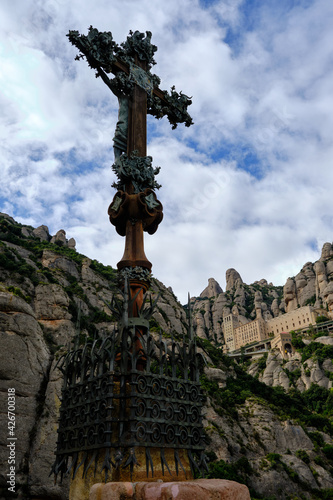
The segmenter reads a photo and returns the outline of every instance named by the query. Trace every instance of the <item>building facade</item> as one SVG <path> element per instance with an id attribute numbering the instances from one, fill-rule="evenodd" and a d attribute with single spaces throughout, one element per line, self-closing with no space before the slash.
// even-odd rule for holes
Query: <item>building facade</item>
<path id="1" fill-rule="evenodd" d="M 230 314 L 228 315 L 223 317 L 223 330 L 225 342 L 226 350 L 227 352 L 232 351 L 236 349 L 235 344 L 235 338 L 234 333 L 235 329 L 239 326 L 239 322 L 237 316 L 232 315 L 234 314 Z"/>
<path id="2" fill-rule="evenodd" d="M 282 355 L 284 359 L 288 359 L 295 351 L 295 349 L 292 345 L 292 337 L 290 333 L 279 333 L 281 334 L 276 334 L 272 340 L 271 341 L 271 349 L 278 349 Z"/>
<path id="3" fill-rule="evenodd" d="M 262 317 L 258 317 L 253 321 L 244 324 L 240 324 L 237 317 L 232 314 L 227 315 L 223 319 L 223 329 L 225 341 L 225 352 L 230 352 L 248 344 L 266 339 L 272 337 L 280 339 L 278 348 L 283 351 L 285 343 L 290 342 L 281 337 L 281 334 L 287 334 L 291 341 L 290 331 L 308 327 L 316 324 L 316 314 L 311 306 L 305 306 L 272 319 L 265 321 Z"/>
<path id="4" fill-rule="evenodd" d="M 290 312 L 266 321 L 266 326 L 267 332 L 274 336 L 283 332 L 290 332 L 290 331 L 308 327 L 312 324 L 316 324 L 316 315 L 313 308 L 310 306 L 305 306 L 294 310 Z"/>
<path id="5" fill-rule="evenodd" d="M 255 342 L 266 339 L 267 337 L 265 325 L 265 321 L 261 318 L 257 318 L 257 319 L 251 322 L 239 326 L 235 328 L 234 333 L 234 339 L 235 349 L 238 349 L 243 346 L 249 343 Z"/>

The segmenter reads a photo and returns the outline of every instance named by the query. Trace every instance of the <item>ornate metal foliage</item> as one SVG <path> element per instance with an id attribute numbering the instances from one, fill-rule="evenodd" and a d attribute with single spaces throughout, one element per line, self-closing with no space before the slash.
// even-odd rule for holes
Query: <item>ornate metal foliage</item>
<path id="1" fill-rule="evenodd" d="M 153 311 L 154 303 L 144 304 L 136 317 L 131 314 L 135 298 L 129 300 L 127 291 L 122 302 L 116 301 L 110 307 L 119 320 L 118 331 L 107 337 L 97 339 L 73 350 L 61 358 L 59 365 L 64 377 L 57 446 L 56 459 L 52 470 L 55 475 L 72 471 L 73 477 L 81 466 L 84 475 L 92 465 L 96 468 L 101 453 L 104 457 L 102 469 L 105 473 L 105 481 L 112 468 L 130 467 L 131 476 L 137 463 L 135 451 L 138 447 L 145 448 L 147 477 L 150 469 L 154 475 L 154 465 L 150 452 L 151 448 L 159 448 L 162 469 L 171 472 L 165 456 L 165 449 L 173 449 L 176 472 L 183 467 L 179 457 L 179 450 L 187 450 L 191 469 L 205 469 L 204 442 L 201 414 L 203 398 L 199 381 L 200 356 L 196 353 L 196 345 L 190 325 L 188 336 L 181 345 L 172 339 L 168 342 L 160 337 L 156 342 L 149 331 L 149 319 Z M 84 452 L 84 458 L 78 463 L 79 452 Z"/>
<path id="2" fill-rule="evenodd" d="M 135 152 L 129 157 L 124 152 L 112 166 L 112 170 L 117 174 L 118 182 L 113 183 L 112 187 L 116 188 L 116 189 L 125 191 L 127 183 L 131 182 L 134 189 L 134 193 L 139 193 L 145 191 L 145 189 L 158 189 L 162 186 L 156 182 L 155 177 L 160 171 L 160 167 L 152 168 L 152 157 L 150 156 L 142 157 L 136 156 Z"/>
<path id="3" fill-rule="evenodd" d="M 78 48 L 80 52 L 76 59 L 86 58 L 90 67 L 96 70 L 96 77 L 101 77 L 108 87 L 115 93 L 129 96 L 135 85 L 139 85 L 147 92 L 148 98 L 147 112 L 157 118 L 167 117 L 174 130 L 178 123 L 184 123 L 187 127 L 193 124 L 193 120 L 187 111 L 188 106 L 192 103 L 191 99 L 182 92 L 178 93 L 173 86 L 170 94 L 166 91 L 161 91 L 163 100 L 155 95 L 153 91 L 160 83 L 160 78 L 149 71 L 155 63 L 153 56 L 157 49 L 151 42 L 151 32 L 142 33 L 138 31 L 130 32 L 125 42 L 119 45 L 114 41 L 111 32 L 100 32 L 91 26 L 87 36 L 72 29 L 67 35 L 71 43 Z M 135 63 L 135 56 L 142 61 L 146 61 L 148 68 L 147 72 L 142 71 Z M 115 64 L 121 62 L 129 66 L 127 74 Z M 110 79 L 107 74 L 114 73 L 114 78 Z"/>

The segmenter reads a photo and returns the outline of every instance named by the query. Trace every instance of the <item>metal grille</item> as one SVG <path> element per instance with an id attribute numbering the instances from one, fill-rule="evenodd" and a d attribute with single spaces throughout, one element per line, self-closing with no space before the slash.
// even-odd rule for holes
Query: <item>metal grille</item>
<path id="1" fill-rule="evenodd" d="M 131 474 L 136 463 L 135 448 L 146 447 L 147 475 L 150 466 L 153 473 L 153 465 L 149 449 L 157 448 L 161 449 L 161 460 L 169 470 L 162 450 L 175 449 L 176 470 L 181 465 L 178 454 L 178 450 L 187 450 L 191 467 L 200 469 L 205 466 L 204 447 L 204 434 L 202 425 L 201 408 L 204 400 L 199 381 L 200 356 L 196 353 L 196 345 L 190 327 L 188 336 L 181 345 L 173 340 L 166 342 L 161 336 L 156 342 L 149 331 L 148 314 L 142 311 L 138 318 L 122 318 L 119 322 L 119 330 L 106 338 L 88 342 L 82 347 L 76 347 L 61 358 L 59 365 L 64 377 L 57 443 L 56 460 L 52 470 L 55 474 L 73 471 L 73 477 L 82 464 L 85 474 L 92 462 L 86 463 L 92 453 L 96 463 L 101 453 L 105 453 L 104 468 L 107 476 L 112 467 L 131 466 Z M 77 464 L 79 452 L 85 452 L 84 463 Z M 125 304 L 125 311 L 132 310 Z M 153 308 L 147 309 L 150 316 Z M 68 460 L 72 458 L 70 466 Z"/>
<path id="2" fill-rule="evenodd" d="M 148 375 L 132 371 L 131 378 L 132 393 L 131 398 L 131 414 L 130 418 L 131 428 L 131 434 L 134 438 L 133 445 L 168 448 L 189 449 L 193 451 L 202 451 L 202 435 L 201 410 L 202 400 L 200 384 L 175 378 L 157 375 Z"/>

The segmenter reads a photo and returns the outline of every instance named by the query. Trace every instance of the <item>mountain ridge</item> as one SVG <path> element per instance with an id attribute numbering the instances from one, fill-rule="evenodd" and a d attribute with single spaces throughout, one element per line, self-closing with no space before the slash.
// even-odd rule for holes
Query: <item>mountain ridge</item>
<path id="1" fill-rule="evenodd" d="M 79 315 L 81 339 L 111 333 L 116 327 L 107 304 L 118 290 L 115 270 L 76 252 L 62 230 L 58 240 L 52 240 L 45 225 L 41 230 L 19 224 L 9 216 L 0 216 L 0 389 L 1 407 L 5 407 L 8 388 L 16 388 L 17 436 L 21 446 L 17 450 L 17 491 L 26 500 L 65 500 L 68 496 L 68 478 L 61 484 L 54 485 L 49 475 L 54 456 L 62 381 L 60 372 L 55 368 L 59 356 L 69 348 L 77 331 Z M 209 460 L 209 477 L 223 477 L 245 483 L 250 487 L 252 498 L 270 499 L 333 498 L 333 419 L 331 389 L 333 377 L 333 346 L 309 335 L 298 339 L 299 351 L 288 363 L 275 351 L 258 360 L 235 362 L 222 354 L 223 331 L 220 323 L 215 321 L 220 330 L 203 330 L 203 337 L 197 336 L 198 349 L 204 354 L 207 363 L 200 380 L 208 399 L 203 410 L 203 423 L 207 438 L 207 452 Z M 264 280 L 246 286 L 236 271 L 230 273 L 228 290 L 218 293 L 217 297 L 191 299 L 192 307 L 198 309 L 203 305 L 205 314 L 215 308 L 220 315 L 221 306 L 247 313 L 246 321 L 256 309 L 272 312 L 273 300 L 284 301 L 283 287 L 278 291 Z M 167 343 L 171 336 L 182 341 L 187 331 L 186 307 L 181 306 L 171 290 L 153 277 L 149 292 L 154 299 L 160 294 L 150 325 L 151 333 L 157 337 L 161 332 Z M 2 445 L 7 439 L 1 430 L 0 462 L 6 472 L 9 449 Z M 1 476 L 0 500 L 7 499 L 6 476 Z M 330 283 L 329 259 L 323 260 L 327 287 Z M 319 300 L 324 301 L 319 284 L 325 281 L 316 279 Z M 327 334 L 325 342 L 332 342 L 332 337 Z"/>

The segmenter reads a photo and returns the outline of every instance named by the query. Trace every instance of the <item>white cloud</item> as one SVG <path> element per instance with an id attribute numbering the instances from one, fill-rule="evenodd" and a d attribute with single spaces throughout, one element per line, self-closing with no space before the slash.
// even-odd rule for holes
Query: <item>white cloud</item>
<path id="1" fill-rule="evenodd" d="M 185 302 L 187 291 L 197 296 L 212 275 L 224 286 L 225 270 L 235 267 L 247 283 L 263 278 L 283 285 L 288 276 L 297 273 L 306 261 L 318 259 L 322 243 L 332 240 L 331 189 L 333 184 L 332 101 L 333 60 L 331 54 L 333 5 L 324 0 L 295 5 L 287 0 L 278 4 L 257 3 L 250 8 L 246 1 L 222 0 L 205 4 L 198 1 L 126 0 L 116 4 L 101 0 L 91 6 L 76 0 L 3 1 L 0 8 L 0 62 L 2 69 L 0 80 L 0 136 L 2 181 L 0 190 L 1 210 L 24 222 L 34 225 L 47 224 L 53 234 L 61 228 L 76 239 L 79 251 L 106 264 L 116 265 L 123 253 L 124 239 L 118 236 L 108 220 L 107 208 L 113 197 L 111 165 L 113 161 L 112 139 L 117 118 L 117 100 L 84 61 L 74 62 L 76 52 L 65 35 L 72 28 L 85 34 L 90 23 L 101 30 L 111 30 L 118 44 L 124 40 L 130 29 L 153 31 L 153 43 L 158 45 L 157 66 L 152 70 L 162 78 L 161 88 L 168 89 L 172 85 L 194 98 L 191 111 L 196 125 L 187 129 L 181 125 L 173 132 L 166 119 L 157 122 L 149 117 L 149 129 L 155 132 L 149 137 L 148 152 L 162 169 L 157 179 L 163 186 L 158 195 L 164 206 L 165 217 L 156 235 L 146 237 L 146 255 L 153 263 L 153 272 Z"/>

